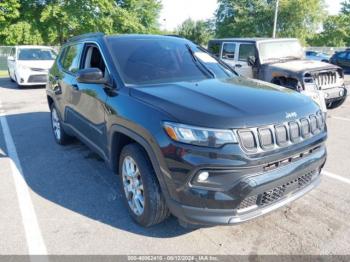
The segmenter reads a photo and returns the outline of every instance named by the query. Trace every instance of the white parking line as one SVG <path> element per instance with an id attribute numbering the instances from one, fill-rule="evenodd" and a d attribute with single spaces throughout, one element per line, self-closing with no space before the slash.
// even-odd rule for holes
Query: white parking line
<path id="1" fill-rule="evenodd" d="M 337 175 L 327 171 L 322 171 L 322 174 L 330 178 L 332 178 L 342 182 L 346 183 L 350 185 L 350 179 Z"/>
<path id="2" fill-rule="evenodd" d="M 330 118 L 340 120 L 346 121 L 350 122 L 350 119 L 342 117 L 332 116 L 330 116 Z"/>
<path id="3" fill-rule="evenodd" d="M 25 233 L 29 255 L 47 255 L 47 251 L 41 232 L 37 219 L 33 204 L 31 198 L 28 187 L 23 176 L 23 172 L 17 152 L 8 124 L 5 113 L 2 109 L 2 105 L 0 100 L 0 121 L 3 132 L 12 173 L 13 178 L 16 189 L 18 201 Z"/>

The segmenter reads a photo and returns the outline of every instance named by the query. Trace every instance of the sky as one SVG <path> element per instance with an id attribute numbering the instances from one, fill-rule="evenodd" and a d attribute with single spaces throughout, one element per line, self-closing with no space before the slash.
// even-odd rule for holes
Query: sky
<path id="1" fill-rule="evenodd" d="M 200 20 L 212 18 L 215 11 L 217 7 L 217 0 L 162 0 L 163 8 L 159 20 L 162 29 L 172 30 L 177 28 L 180 24 L 188 18 L 195 20 Z M 331 14 L 337 14 L 340 9 L 340 4 L 343 0 L 325 0 L 328 7 L 328 12 Z"/>

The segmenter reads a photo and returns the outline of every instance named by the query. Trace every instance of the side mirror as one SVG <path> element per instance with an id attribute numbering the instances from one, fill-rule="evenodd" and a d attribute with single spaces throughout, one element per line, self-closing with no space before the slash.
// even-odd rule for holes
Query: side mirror
<path id="1" fill-rule="evenodd" d="M 249 56 L 247 59 L 247 63 L 248 65 L 253 67 L 255 65 L 256 61 L 256 60 L 255 56 Z"/>
<path id="2" fill-rule="evenodd" d="M 107 82 L 103 75 L 102 71 L 98 68 L 86 68 L 88 69 L 83 69 L 78 71 L 77 74 L 76 79 L 78 83 L 98 84 L 106 84 Z"/>
<path id="3" fill-rule="evenodd" d="M 10 56 L 6 59 L 8 59 L 8 61 L 14 61 L 16 59 L 12 56 Z"/>

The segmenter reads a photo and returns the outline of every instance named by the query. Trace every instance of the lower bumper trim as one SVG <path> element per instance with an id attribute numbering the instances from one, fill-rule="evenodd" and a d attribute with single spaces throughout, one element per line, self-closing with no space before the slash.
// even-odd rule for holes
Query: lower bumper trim
<path id="1" fill-rule="evenodd" d="M 222 209 L 214 209 L 200 208 L 181 205 L 177 203 L 171 203 L 169 207 L 174 214 L 176 216 L 180 219 L 189 224 L 198 225 L 205 225 L 209 226 L 218 225 L 228 225 L 237 224 L 253 219 L 271 212 L 290 203 L 295 200 L 301 197 L 318 186 L 321 180 L 320 175 L 318 175 L 309 185 L 295 192 L 292 192 L 273 204 L 255 209 L 248 209 L 243 213 L 237 213 L 237 211 L 233 209 L 232 210 Z"/>

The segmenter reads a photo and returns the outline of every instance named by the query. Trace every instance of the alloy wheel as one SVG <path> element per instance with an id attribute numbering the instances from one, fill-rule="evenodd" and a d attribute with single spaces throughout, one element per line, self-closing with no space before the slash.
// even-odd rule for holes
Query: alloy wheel
<path id="1" fill-rule="evenodd" d="M 52 120 L 52 125 L 55 137 L 58 141 L 61 139 L 61 128 L 60 121 L 58 116 L 57 111 L 54 107 L 52 110 L 51 116 Z"/>
<path id="2" fill-rule="evenodd" d="M 144 191 L 143 184 L 140 171 L 135 161 L 132 157 L 128 156 L 123 160 L 122 169 L 122 174 L 123 186 L 128 203 L 130 208 L 136 216 L 140 216 L 143 214 L 145 202 L 144 199 Z"/>

